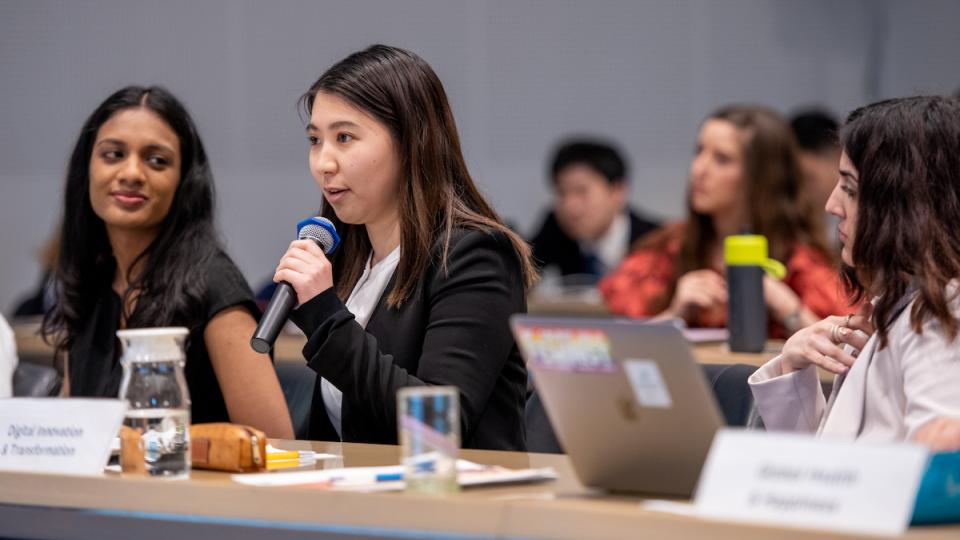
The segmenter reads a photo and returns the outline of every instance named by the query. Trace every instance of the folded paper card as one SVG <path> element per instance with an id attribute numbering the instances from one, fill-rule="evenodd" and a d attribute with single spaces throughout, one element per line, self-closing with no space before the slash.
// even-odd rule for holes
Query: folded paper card
<path id="1" fill-rule="evenodd" d="M 928 452 L 923 446 L 904 443 L 873 443 L 822 439 L 807 435 L 788 433 L 755 432 L 725 429 L 717 433 L 700 477 L 695 499 L 697 515 L 718 519 L 746 521 L 779 525 L 887 535 L 903 533 L 909 523 L 917 488 L 927 462 Z"/>
<path id="2" fill-rule="evenodd" d="M 99 399 L 13 398 L 0 400 L 0 470 L 57 473 L 83 475 L 100 475 L 110 455 L 111 444 L 122 422 L 127 405 L 125 401 L 116 399 Z"/>

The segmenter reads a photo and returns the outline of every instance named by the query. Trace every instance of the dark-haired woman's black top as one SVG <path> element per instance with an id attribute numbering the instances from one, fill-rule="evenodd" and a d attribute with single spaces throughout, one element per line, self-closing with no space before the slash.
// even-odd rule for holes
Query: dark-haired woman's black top
<path id="1" fill-rule="evenodd" d="M 364 330 L 330 288 L 294 310 L 291 318 L 309 338 L 302 352 L 311 368 L 342 391 L 342 441 L 398 444 L 396 392 L 405 386 L 452 385 L 460 390 L 462 447 L 521 451 L 526 449 L 523 415 L 527 374 L 508 324 L 509 315 L 527 311 L 520 264 L 511 243 L 504 235 L 459 229 L 452 239 L 445 274 L 437 262 L 440 245 L 435 245 L 433 261 L 410 296 L 397 310 L 387 305 L 387 298 L 395 285 L 396 273 L 389 281 Z M 339 440 L 324 407 L 319 378 L 313 396 L 309 438 L 315 440 Z"/>
<path id="2" fill-rule="evenodd" d="M 186 326 L 190 332 L 186 348 L 185 376 L 192 402 L 191 422 L 195 423 L 229 421 L 226 405 L 205 345 L 204 332 L 209 321 L 221 311 L 234 306 L 244 306 L 256 319 L 259 315 L 251 290 L 243 276 L 226 254 L 220 252 L 201 268 L 195 269 L 205 282 L 203 304 L 197 312 L 204 315 L 193 321 L 178 321 L 171 326 Z M 107 282 L 103 288 L 86 326 L 78 335 L 69 353 L 70 396 L 79 397 L 117 397 L 123 372 L 120 362 L 121 346 L 116 336 L 121 314 L 121 299 Z"/>

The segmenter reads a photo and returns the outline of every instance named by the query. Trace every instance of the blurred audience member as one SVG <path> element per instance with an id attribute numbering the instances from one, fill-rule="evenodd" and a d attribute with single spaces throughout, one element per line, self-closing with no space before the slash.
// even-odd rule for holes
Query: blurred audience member
<path id="1" fill-rule="evenodd" d="M 628 208 L 628 187 L 627 166 L 618 151 L 608 144 L 586 140 L 571 140 L 563 144 L 556 150 L 550 169 L 550 178 L 555 198 L 554 209 L 549 212 L 532 241 L 534 258 L 548 272 L 559 272 L 568 282 L 576 276 L 581 276 L 581 283 L 592 284 L 620 263 L 634 241 L 655 228 L 656 224 Z"/>
<path id="2" fill-rule="evenodd" d="M 690 171 L 687 221 L 667 225 L 641 240 L 637 249 L 619 268 L 600 283 L 600 289 L 611 312 L 636 317 L 677 317 L 696 327 L 722 327 L 726 325 L 727 284 L 724 275 L 723 241 L 726 236 L 748 232 L 768 237 L 770 256 L 786 264 L 787 274 L 783 282 L 768 276 L 764 278 L 765 299 L 771 321 L 771 337 L 784 337 L 831 314 L 849 312 L 849 306 L 841 293 L 839 281 L 822 229 L 822 219 L 806 204 L 799 204 L 799 193 L 803 184 L 795 152 L 796 144 L 787 122 L 769 108 L 735 104 L 712 113 L 701 126 Z"/>
<path id="3" fill-rule="evenodd" d="M 39 254 L 39 261 L 41 266 L 42 274 L 37 287 L 18 300 L 13 314 L 15 318 L 41 316 L 52 307 L 55 300 L 54 282 L 52 274 L 56 264 L 60 245 L 58 232 L 54 232 L 50 237 Z"/>
<path id="4" fill-rule="evenodd" d="M 798 159 L 801 171 L 811 187 L 811 194 L 818 209 L 822 209 L 837 182 L 840 148 L 837 136 L 838 123 L 830 114 L 818 110 L 802 111 L 792 117 L 791 126 L 799 146 Z"/>
<path id="5" fill-rule="evenodd" d="M 804 177 L 806 187 L 801 190 L 801 204 L 810 204 L 813 211 L 823 216 L 826 235 L 835 251 L 839 248 L 839 241 L 837 237 L 837 218 L 822 210 L 838 178 L 838 169 L 840 150 L 837 134 L 838 125 L 833 116 L 826 112 L 818 110 L 809 110 L 796 113 L 790 122 L 799 147 L 798 154 L 800 167 Z"/>

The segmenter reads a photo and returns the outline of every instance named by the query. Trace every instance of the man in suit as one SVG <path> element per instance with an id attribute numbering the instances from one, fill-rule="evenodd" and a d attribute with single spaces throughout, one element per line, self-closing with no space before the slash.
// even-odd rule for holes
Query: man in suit
<path id="1" fill-rule="evenodd" d="M 799 164 L 805 180 L 805 194 L 807 201 L 819 210 L 824 207 L 838 179 L 838 170 L 841 151 L 837 133 L 839 124 L 828 112 L 817 110 L 809 110 L 794 114 L 790 123 L 798 144 L 798 152 Z M 833 246 L 839 248 L 839 240 L 837 236 L 837 219 L 830 214 L 823 212 L 825 231 Z"/>
<path id="2" fill-rule="evenodd" d="M 640 216 L 627 207 L 628 188 L 626 166 L 622 157 L 610 144 L 584 140 L 572 140 L 563 144 L 556 150 L 551 164 L 550 177 L 555 199 L 554 208 L 547 215 L 532 241 L 535 260 L 545 269 L 552 267 L 562 276 L 583 275 L 583 282 L 594 283 L 607 272 L 616 267 L 629 251 L 634 241 L 655 228 L 657 224 Z"/>
<path id="3" fill-rule="evenodd" d="M 823 208 L 837 182 L 839 164 L 841 151 L 837 134 L 839 124 L 829 113 L 817 110 L 799 112 L 791 118 L 791 126 L 799 147 L 798 154 L 802 172 L 809 183 L 808 187 L 818 208 Z"/>

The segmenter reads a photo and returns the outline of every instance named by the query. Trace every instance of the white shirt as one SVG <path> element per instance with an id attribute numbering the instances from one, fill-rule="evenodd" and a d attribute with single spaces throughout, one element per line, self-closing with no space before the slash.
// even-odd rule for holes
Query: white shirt
<path id="1" fill-rule="evenodd" d="M 364 271 L 347 300 L 346 307 L 354 316 L 356 321 L 365 328 L 399 262 L 400 254 L 400 246 L 396 247 L 389 255 L 375 265 L 371 267 L 372 254 L 368 258 Z M 329 418 L 338 434 L 342 439 L 342 392 L 326 379 L 321 378 L 321 392 L 325 408 Z"/>
<path id="2" fill-rule="evenodd" d="M 627 254 L 629 248 L 630 224 L 627 212 L 620 212 L 612 221 L 605 234 L 596 241 L 580 243 L 581 251 L 594 253 L 607 270 L 610 271 L 617 267 Z"/>
<path id="3" fill-rule="evenodd" d="M 18 362 L 16 347 L 15 334 L 5 319 L 0 314 L 0 398 L 12 397 L 12 384 L 13 374 Z"/>

